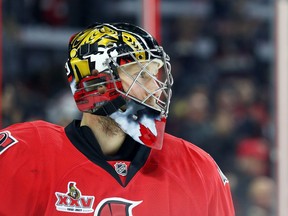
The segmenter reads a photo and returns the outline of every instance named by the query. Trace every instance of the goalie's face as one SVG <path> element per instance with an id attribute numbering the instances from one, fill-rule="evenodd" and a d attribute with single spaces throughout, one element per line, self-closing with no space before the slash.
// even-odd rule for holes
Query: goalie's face
<path id="1" fill-rule="evenodd" d="M 122 85 L 123 89 L 126 93 L 128 95 L 133 98 L 139 102 L 157 110 L 161 110 L 160 106 L 161 104 L 161 93 L 162 91 L 161 86 L 161 82 L 158 78 L 159 74 L 159 68 L 163 64 L 159 61 L 152 61 L 148 62 L 141 62 L 129 64 L 122 66 L 118 68 L 118 73 L 121 80 Z"/>

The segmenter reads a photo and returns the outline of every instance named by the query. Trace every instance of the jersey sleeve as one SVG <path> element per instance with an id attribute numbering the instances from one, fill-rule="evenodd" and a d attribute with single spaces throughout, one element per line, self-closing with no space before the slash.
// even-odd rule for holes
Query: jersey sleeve
<path id="1" fill-rule="evenodd" d="M 193 144 L 188 142 L 184 141 L 189 150 L 190 156 L 190 162 L 193 167 L 198 170 L 197 174 L 200 178 L 199 179 L 203 188 L 201 197 L 205 196 L 205 199 L 202 201 L 205 202 L 205 213 L 202 215 L 213 216 L 234 216 L 235 214 L 233 201 L 231 193 L 229 181 L 223 173 L 213 158 L 206 152 L 200 148 Z M 194 182 L 192 178 L 193 176 L 191 174 L 190 181 Z"/>
<path id="2" fill-rule="evenodd" d="M 37 212 L 37 208 L 41 208 L 40 204 L 36 203 L 37 197 L 37 192 L 41 185 L 41 172 L 43 164 L 41 162 L 41 155 L 39 149 L 34 147 L 39 141 L 36 128 L 32 126 L 28 123 L 19 124 L 13 125 L 0 131 L 0 183 L 1 189 L 0 204 L 0 215 L 29 215 L 33 212 Z"/>
<path id="3" fill-rule="evenodd" d="M 208 211 L 210 216 L 221 216 L 225 215 L 230 216 L 234 216 L 235 212 L 231 193 L 229 181 L 223 173 L 219 167 L 213 159 L 207 154 L 208 161 L 210 162 L 209 175 L 206 174 L 207 178 L 206 179 L 207 183 L 205 184 L 210 185 L 208 193 L 210 195 L 208 196 L 209 202 Z"/>

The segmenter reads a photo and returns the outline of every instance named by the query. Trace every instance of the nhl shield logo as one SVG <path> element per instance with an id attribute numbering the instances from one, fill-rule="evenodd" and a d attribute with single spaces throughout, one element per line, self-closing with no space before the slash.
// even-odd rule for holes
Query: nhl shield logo
<path id="1" fill-rule="evenodd" d="M 126 176 L 128 172 L 127 168 L 127 164 L 126 164 L 123 162 L 118 162 L 114 164 L 115 170 L 116 171 L 118 175 L 125 176 Z"/>

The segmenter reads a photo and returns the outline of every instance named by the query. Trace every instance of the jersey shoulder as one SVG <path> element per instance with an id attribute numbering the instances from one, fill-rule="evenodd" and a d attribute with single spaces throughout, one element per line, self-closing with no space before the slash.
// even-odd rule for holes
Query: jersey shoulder
<path id="1" fill-rule="evenodd" d="M 21 123 L 17 123 L 0 130 L 0 155 L 12 148 L 16 148 L 15 146 L 20 149 L 24 148 L 28 148 L 38 144 L 44 141 L 44 142 L 49 140 L 53 137 L 55 137 L 50 135 L 57 133 L 61 134 L 64 129 L 60 126 L 44 121 L 39 120 L 37 121 L 25 122 Z"/>
<path id="2" fill-rule="evenodd" d="M 164 140 L 163 151 L 167 154 L 172 154 L 172 156 L 180 157 L 184 159 L 189 159 L 195 161 L 205 161 L 208 163 L 214 163 L 214 161 L 209 154 L 199 147 L 192 143 L 185 140 L 166 133 L 165 136 Z M 182 156 L 186 155 L 185 156 L 185 157 Z"/>
<path id="3" fill-rule="evenodd" d="M 228 183 L 228 179 L 224 175 L 215 161 L 210 155 L 210 154 L 205 151 L 199 147 L 192 143 L 182 139 L 166 133 L 164 140 L 163 151 L 163 156 L 167 158 L 174 158 L 176 166 L 188 167 L 186 169 L 192 169 L 196 170 L 199 175 L 203 177 L 203 181 L 209 182 L 213 179 L 212 176 L 216 179 L 220 180 L 221 179 L 224 184 Z"/>
<path id="4" fill-rule="evenodd" d="M 44 128 L 49 130 L 50 129 L 58 130 L 64 127 L 45 121 L 41 120 L 36 120 L 34 121 L 18 123 L 13 124 L 5 128 L 0 130 L 0 132 L 3 131 L 7 130 L 12 131 L 16 131 L 14 132 L 21 130 L 27 131 L 31 130 L 35 130 L 37 128 Z"/>

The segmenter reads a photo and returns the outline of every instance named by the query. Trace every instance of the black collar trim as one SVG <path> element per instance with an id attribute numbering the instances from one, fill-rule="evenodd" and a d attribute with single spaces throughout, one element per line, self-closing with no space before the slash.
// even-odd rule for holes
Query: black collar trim
<path id="1" fill-rule="evenodd" d="M 80 120 L 75 120 L 65 127 L 65 132 L 67 136 L 73 145 L 91 161 L 106 170 L 110 174 L 124 187 L 128 184 L 135 174 L 138 172 L 148 159 L 151 149 L 135 141 L 129 136 L 127 134 L 123 144 L 119 150 L 116 155 L 111 156 L 107 156 L 103 154 L 99 145 L 93 133 L 89 127 L 85 126 L 80 126 Z M 116 160 L 131 161 L 131 162 L 126 179 L 125 184 L 123 184 L 119 176 L 111 165 L 106 161 L 111 161 Z"/>

